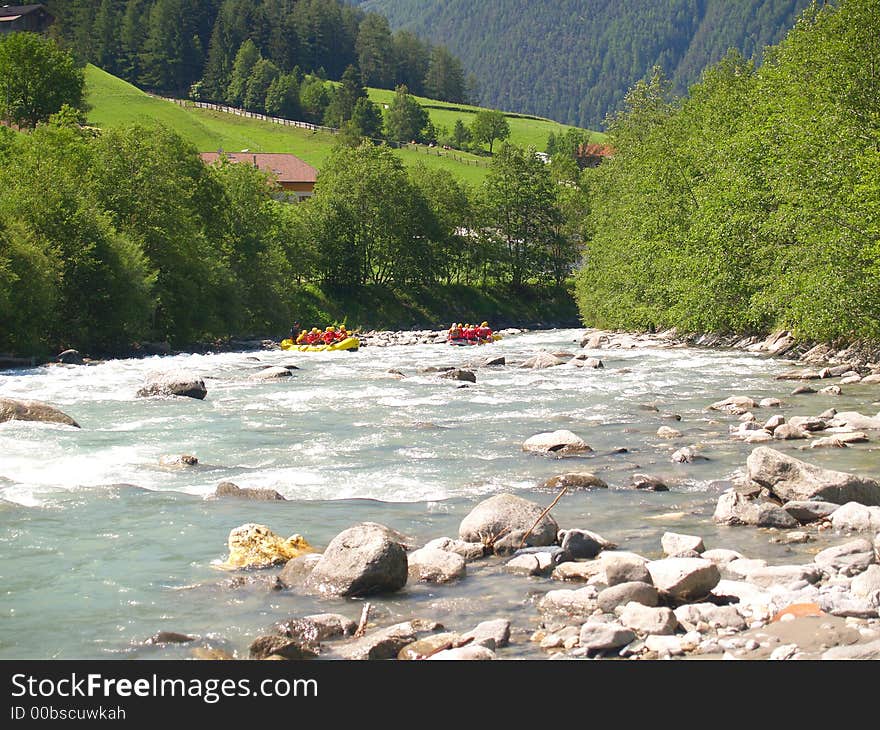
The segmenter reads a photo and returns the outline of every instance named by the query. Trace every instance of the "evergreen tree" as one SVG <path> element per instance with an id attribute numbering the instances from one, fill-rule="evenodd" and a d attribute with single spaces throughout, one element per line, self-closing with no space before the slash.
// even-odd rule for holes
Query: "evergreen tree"
<path id="1" fill-rule="evenodd" d="M 460 61 L 452 55 L 444 45 L 437 45 L 431 50 L 430 63 L 424 82 L 425 93 L 431 98 L 457 103 L 465 103 L 467 95 L 465 77 Z"/>
<path id="2" fill-rule="evenodd" d="M 391 32 L 386 18 L 370 12 L 360 25 L 355 47 L 363 85 L 389 89 L 393 83 L 395 72 L 395 60 Z"/>
<path id="3" fill-rule="evenodd" d="M 267 59 L 260 59 L 254 66 L 247 81 L 244 100 L 244 108 L 249 111 L 264 113 L 266 109 L 266 100 L 268 92 L 273 82 L 281 75 L 277 66 Z"/>
<path id="4" fill-rule="evenodd" d="M 430 58 L 430 46 L 410 31 L 401 29 L 394 32 L 392 39 L 396 71 L 394 78 L 394 85 L 406 85 L 410 92 L 418 96 L 424 95 L 424 81 L 427 74 Z"/>
<path id="5" fill-rule="evenodd" d="M 121 22 L 118 68 L 122 78 L 135 83 L 140 76 L 141 72 L 140 60 L 146 38 L 146 0 L 128 0 Z"/>
<path id="6" fill-rule="evenodd" d="M 265 100 L 266 114 L 292 120 L 299 120 L 302 115 L 299 94 L 299 85 L 295 73 L 281 74 L 273 80 L 268 89 Z"/>
<path id="7" fill-rule="evenodd" d="M 395 91 L 395 95 L 386 114 L 385 125 L 386 135 L 388 139 L 401 142 L 420 141 L 423 137 L 423 132 L 429 120 L 428 112 L 421 107 L 409 93 L 406 86 L 400 85 Z"/>
<path id="8" fill-rule="evenodd" d="M 359 136 L 375 140 L 380 139 L 382 135 L 383 123 L 383 117 L 382 112 L 378 105 L 365 97 L 361 97 L 357 101 L 354 108 L 351 121 L 353 131 Z"/>
<path id="9" fill-rule="evenodd" d="M 243 106 L 246 95 L 248 82 L 255 67 L 262 58 L 259 50 L 254 42 L 248 38 L 241 46 L 236 54 L 230 79 L 225 95 L 225 99 L 231 106 Z"/>

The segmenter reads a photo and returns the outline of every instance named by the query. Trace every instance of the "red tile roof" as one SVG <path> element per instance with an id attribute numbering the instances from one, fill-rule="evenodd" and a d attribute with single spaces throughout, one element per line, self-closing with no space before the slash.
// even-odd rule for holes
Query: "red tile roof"
<path id="1" fill-rule="evenodd" d="M 224 155 L 230 162 L 251 164 L 265 171 L 272 172 L 280 184 L 291 183 L 316 183 L 318 170 L 292 154 L 282 153 L 234 153 L 204 152 L 199 154 L 206 164 L 212 164 Z"/>

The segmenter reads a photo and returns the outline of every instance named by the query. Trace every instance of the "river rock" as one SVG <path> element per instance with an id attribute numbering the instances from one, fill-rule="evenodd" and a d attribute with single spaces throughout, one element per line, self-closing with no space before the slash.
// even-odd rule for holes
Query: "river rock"
<path id="1" fill-rule="evenodd" d="M 481 365 L 484 367 L 503 366 L 506 364 L 506 358 L 503 356 L 495 356 L 493 357 L 489 357 L 484 360 Z"/>
<path id="2" fill-rule="evenodd" d="M 396 658 L 404 647 L 416 641 L 420 633 L 428 633 L 422 631 L 420 625 L 411 621 L 407 621 L 376 631 L 369 633 L 365 636 L 335 647 L 334 651 L 344 660 L 373 660 L 392 659 Z"/>
<path id="3" fill-rule="evenodd" d="M 736 610 L 735 606 L 729 605 L 719 606 L 712 603 L 683 604 L 674 610 L 675 616 L 681 624 L 693 626 L 703 623 L 714 629 L 731 629 L 735 631 L 744 631 L 747 627 L 747 623 L 741 614 Z"/>
<path id="4" fill-rule="evenodd" d="M 438 661 L 446 660 L 459 661 L 490 660 L 496 659 L 495 654 L 491 649 L 486 647 L 477 645 L 468 645 L 438 652 L 428 657 L 427 660 Z"/>
<path id="5" fill-rule="evenodd" d="M 525 553 L 515 556 L 504 564 L 504 568 L 511 573 L 519 573 L 523 575 L 545 575 L 551 572 L 555 563 L 553 561 L 553 554 L 548 552 L 536 552 L 532 553 Z"/>
<path id="6" fill-rule="evenodd" d="M 155 634 L 144 641 L 145 644 L 178 644 L 189 643 L 195 640 L 195 637 L 180 633 L 171 631 L 160 631 Z"/>
<path id="7" fill-rule="evenodd" d="M 768 447 L 756 447 L 747 459 L 747 475 L 750 480 L 767 489 L 785 502 L 792 500 L 811 500 L 826 501 L 842 504 L 853 500 L 868 505 L 880 505 L 880 484 L 875 480 L 813 466 Z"/>
<path id="8" fill-rule="evenodd" d="M 869 598 L 876 595 L 880 598 L 880 565 L 876 564 L 868 565 L 865 571 L 854 577 L 850 585 L 852 594 L 858 598 Z"/>
<path id="9" fill-rule="evenodd" d="M 79 424 L 72 418 L 58 409 L 46 403 L 35 400 L 19 400 L 7 398 L 0 398 L 0 423 L 13 420 L 24 421 L 34 421 L 48 423 L 55 423 L 80 428 Z"/>
<path id="10" fill-rule="evenodd" d="M 615 544 L 593 532 L 581 529 L 559 530 L 557 538 L 562 550 L 570 555 L 572 560 L 593 559 L 603 550 L 616 548 Z"/>
<path id="11" fill-rule="evenodd" d="M 287 588 L 298 588 L 302 586 L 314 568 L 320 560 L 321 556 L 319 553 L 307 553 L 287 561 L 278 576 L 283 586 Z"/>
<path id="12" fill-rule="evenodd" d="M 606 333 L 600 332 L 593 332 L 595 333 L 588 334 L 583 337 L 579 343 L 581 348 L 592 349 L 600 349 L 609 342 L 609 337 Z"/>
<path id="13" fill-rule="evenodd" d="M 530 546 L 554 545 L 559 527 L 549 512 L 535 525 L 544 510 L 541 505 L 510 494 L 500 494 L 489 498 L 479 503 L 462 521 L 459 528 L 459 537 L 468 542 L 482 542 L 488 544 L 495 544 L 497 553 L 498 537 L 517 531 L 526 531 L 535 526 L 525 543 Z"/>
<path id="14" fill-rule="evenodd" d="M 661 438 L 678 438 L 682 436 L 681 432 L 673 428 L 666 426 L 660 426 L 657 431 L 656 435 Z"/>
<path id="15" fill-rule="evenodd" d="M 799 586 L 807 584 L 814 584 L 822 578 L 822 571 L 814 564 L 806 565 L 780 565 L 759 567 L 748 572 L 745 580 L 762 588 L 771 588 Z"/>
<path id="16" fill-rule="evenodd" d="M 728 579 L 741 580 L 745 580 L 751 572 L 767 567 L 768 563 L 763 559 L 756 559 L 740 558 L 729 562 L 720 567 L 723 578 Z"/>
<path id="17" fill-rule="evenodd" d="M 633 474 L 631 478 L 631 486 L 637 489 L 648 491 L 662 492 L 669 491 L 669 487 L 661 479 L 645 474 Z"/>
<path id="18" fill-rule="evenodd" d="M 681 553 L 692 551 L 698 553 L 704 552 L 705 546 L 701 537 L 681 534 L 672 532 L 665 532 L 661 538 L 661 546 L 666 556 L 670 557 L 675 556 Z"/>
<path id="19" fill-rule="evenodd" d="M 231 482 L 221 482 L 216 488 L 213 496 L 217 498 L 235 498 L 259 501 L 286 501 L 286 498 L 276 491 L 272 489 L 264 488 L 241 488 Z"/>
<path id="20" fill-rule="evenodd" d="M 840 545 L 834 546 L 821 551 L 813 558 L 816 565 L 830 573 L 838 573 L 848 576 L 855 576 L 864 571 L 871 565 L 877 562 L 872 543 L 865 539 L 855 539 Z"/>
<path id="21" fill-rule="evenodd" d="M 647 567 L 653 582 L 660 592 L 666 594 L 675 600 L 688 601 L 704 597 L 713 589 L 720 579 L 720 572 L 717 566 L 710 561 L 700 558 L 667 558 L 648 562 Z"/>
<path id="22" fill-rule="evenodd" d="M 674 633 L 678 627 L 678 621 L 672 610 L 667 607 L 652 607 L 636 602 L 631 602 L 624 605 L 618 616 L 618 621 L 625 627 L 640 635 L 669 635 Z"/>
<path id="23" fill-rule="evenodd" d="M 773 397 L 769 397 L 761 400 L 757 405 L 761 408 L 775 408 L 783 406 L 781 399 Z"/>
<path id="24" fill-rule="evenodd" d="M 747 497 L 735 489 L 728 489 L 719 496 L 713 516 L 713 521 L 719 524 L 730 525 L 740 525 L 757 524 L 757 510 L 755 504 Z"/>
<path id="25" fill-rule="evenodd" d="M 268 635 L 259 637 L 252 642 L 249 648 L 249 658 L 258 660 L 278 657 L 289 660 L 301 660 L 315 658 L 318 654 L 318 647 L 305 644 L 296 639 L 291 639 L 278 635 Z"/>
<path id="26" fill-rule="evenodd" d="M 452 648 L 460 644 L 461 638 L 459 634 L 452 632 L 444 632 L 427 636 L 403 647 L 397 655 L 397 659 L 402 660 L 419 660 L 426 659 L 438 652 Z"/>
<path id="27" fill-rule="evenodd" d="M 861 381 L 862 384 L 876 384 L 880 383 L 880 373 L 873 373 L 863 377 Z"/>
<path id="28" fill-rule="evenodd" d="M 709 410 L 718 410 L 727 412 L 736 415 L 740 415 L 758 406 L 753 399 L 747 396 L 731 396 L 723 400 L 715 402 L 708 407 Z"/>
<path id="29" fill-rule="evenodd" d="M 311 547 L 303 537 L 296 534 L 284 540 L 265 525 L 248 523 L 231 530 L 228 539 L 229 556 L 224 567 L 241 568 L 262 568 L 278 564 L 312 551 Z"/>
<path id="30" fill-rule="evenodd" d="M 571 472 L 548 478 L 539 484 L 539 488 L 558 491 L 565 487 L 570 490 L 589 489 L 599 488 L 602 489 L 609 487 L 606 482 L 594 474 L 589 472 Z"/>
<path id="31" fill-rule="evenodd" d="M 423 548 L 408 554 L 408 569 L 410 578 L 417 581 L 432 583 L 447 583 L 463 578 L 466 573 L 466 562 L 464 557 L 453 552 L 430 548 Z"/>
<path id="32" fill-rule="evenodd" d="M 788 424 L 808 432 L 814 432 L 823 430 L 827 428 L 827 424 L 825 420 L 814 416 L 793 416 L 788 420 Z"/>
<path id="33" fill-rule="evenodd" d="M 162 373 L 153 373 L 147 376 L 146 382 L 137 392 L 138 397 L 162 396 L 167 397 L 175 396 L 180 397 L 189 397 L 197 399 L 204 399 L 207 392 L 204 381 L 201 377 L 189 372 L 181 370 Z"/>
<path id="34" fill-rule="evenodd" d="M 807 432 L 802 429 L 795 426 L 790 423 L 783 423 L 776 427 L 773 432 L 773 438 L 777 440 L 788 440 L 807 439 Z"/>
<path id="35" fill-rule="evenodd" d="M 165 467 L 189 467 L 198 465 L 199 461 L 197 457 L 191 454 L 182 454 L 178 455 L 164 455 L 159 458 L 159 465 Z"/>
<path id="36" fill-rule="evenodd" d="M 460 381 L 464 381 L 474 383 L 476 383 L 476 375 L 472 371 L 456 368 L 453 369 L 440 374 L 440 377 Z"/>
<path id="37" fill-rule="evenodd" d="M 831 421 L 831 426 L 843 426 L 852 431 L 869 430 L 876 430 L 880 429 L 880 417 L 876 417 L 866 416 L 858 412 L 838 412 Z"/>
<path id="38" fill-rule="evenodd" d="M 292 373 L 286 368 L 278 366 L 272 366 L 261 370 L 249 376 L 253 380 L 270 380 L 291 377 Z"/>
<path id="39" fill-rule="evenodd" d="M 357 623 L 340 614 L 330 613 L 323 613 L 285 620 L 272 625 L 274 632 L 284 637 L 296 639 L 308 645 L 315 645 L 321 641 L 336 637 L 353 635 L 357 627 Z"/>
<path id="40" fill-rule="evenodd" d="M 691 463 L 695 461 L 705 461 L 709 458 L 699 453 L 691 447 L 684 447 L 677 450 L 671 455 L 671 461 L 678 463 Z"/>
<path id="41" fill-rule="evenodd" d="M 772 416 L 764 423 L 763 428 L 769 432 L 772 433 L 780 426 L 786 422 L 785 417 L 781 414 L 776 414 Z"/>
<path id="42" fill-rule="evenodd" d="M 813 500 L 793 500 L 783 504 L 783 509 L 801 524 L 808 524 L 828 517 L 841 506 L 833 503 Z"/>
<path id="43" fill-rule="evenodd" d="M 880 659 L 880 639 L 867 643 L 833 647 L 824 652 L 821 656 L 821 660 L 832 660 L 836 661 L 845 660 L 875 660 Z"/>
<path id="44" fill-rule="evenodd" d="M 771 502 L 761 502 L 756 505 L 756 513 L 749 513 L 754 515 L 754 524 L 759 527 L 775 528 L 782 529 L 792 529 L 800 527 L 800 523 L 783 508 L 776 504 Z"/>
<path id="45" fill-rule="evenodd" d="M 480 542 L 469 542 L 462 540 L 445 537 L 435 539 L 425 544 L 424 549 L 438 549 L 457 554 L 464 558 L 467 563 L 485 557 L 486 553 L 486 546 Z"/>
<path id="46" fill-rule="evenodd" d="M 589 652 L 603 652 L 612 651 L 625 646 L 636 639 L 636 634 L 631 630 L 617 624 L 592 621 L 585 623 L 581 626 L 579 638 L 579 646 Z"/>
<path id="47" fill-rule="evenodd" d="M 605 367 L 603 361 L 597 358 L 581 356 L 576 356 L 568 362 L 576 367 L 592 369 L 600 369 Z"/>
<path id="48" fill-rule="evenodd" d="M 566 430 L 556 430 L 558 431 L 540 433 L 528 438 L 521 447 L 525 451 L 539 453 L 550 453 L 559 456 L 592 452 L 592 448 L 582 439 L 570 431 Z"/>
<path id="49" fill-rule="evenodd" d="M 385 526 L 372 523 L 364 523 L 345 530 L 331 540 L 317 564 L 305 582 L 306 589 L 323 595 L 357 597 L 371 594 L 397 591 L 407 583 L 408 565 L 406 550 L 393 536 Z"/>
<path id="50" fill-rule="evenodd" d="M 562 615 L 569 617 L 586 617 L 591 615 L 598 606 L 597 600 L 598 592 L 594 586 L 588 585 L 575 590 L 561 589 L 548 591 L 538 602 L 539 611 L 543 613 Z"/>
<path id="51" fill-rule="evenodd" d="M 714 549 L 706 550 L 701 555 L 702 558 L 707 559 L 720 566 L 725 565 L 734 560 L 743 558 L 744 556 L 740 553 L 734 550 L 723 548 L 716 548 Z"/>
<path id="52" fill-rule="evenodd" d="M 867 507 L 857 502 L 850 502 L 841 506 L 832 513 L 830 517 L 832 525 L 838 531 L 845 532 L 880 531 L 880 507 Z"/>
<path id="53" fill-rule="evenodd" d="M 586 582 L 590 581 L 598 576 L 604 576 L 604 572 L 600 561 L 569 561 L 557 565 L 554 569 L 551 575 L 553 579 L 566 581 L 579 582 Z"/>
<path id="54" fill-rule="evenodd" d="M 542 352 L 526 360 L 519 366 L 520 368 L 543 369 L 563 364 L 564 360 L 546 352 Z"/>
<path id="55" fill-rule="evenodd" d="M 468 642 L 474 645 L 479 645 L 493 650 L 507 646 L 510 638 L 510 622 L 506 619 L 495 619 L 479 623 L 473 630 L 467 632 L 461 636 L 461 643 Z"/>
<path id="56" fill-rule="evenodd" d="M 606 583 L 609 587 L 631 582 L 638 582 L 652 584 L 651 575 L 647 568 L 648 560 L 638 554 L 626 551 L 609 551 L 601 554 L 600 562 L 605 575 Z"/>
<path id="57" fill-rule="evenodd" d="M 67 364 L 82 365 L 84 362 L 82 355 L 75 349 L 67 349 L 60 353 L 56 357 L 56 362 Z"/>
<path id="58" fill-rule="evenodd" d="M 832 385 L 821 388 L 818 392 L 821 394 L 828 395 L 837 396 L 841 395 L 842 391 L 839 385 Z"/>
<path id="59" fill-rule="evenodd" d="M 639 582 L 625 582 L 613 585 L 600 591 L 597 597 L 598 606 L 604 613 L 613 613 L 616 608 L 632 602 L 653 607 L 659 604 L 659 593 L 656 587 L 649 583 Z"/>

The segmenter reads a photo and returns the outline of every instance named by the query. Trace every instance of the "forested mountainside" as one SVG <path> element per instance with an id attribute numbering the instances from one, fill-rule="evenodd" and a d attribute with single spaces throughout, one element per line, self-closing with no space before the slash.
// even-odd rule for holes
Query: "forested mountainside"
<path id="1" fill-rule="evenodd" d="M 461 60 L 466 73 L 472 73 L 478 81 L 478 100 L 482 105 L 545 116 L 561 122 L 589 128 L 599 128 L 607 113 L 617 108 L 628 88 L 659 64 L 680 92 L 696 81 L 705 67 L 718 61 L 731 46 L 758 61 L 765 46 L 778 43 L 812 0 L 493 0 L 485 3 L 472 0 L 362 0 L 358 7 L 386 15 L 393 27 L 411 30 L 434 42 L 444 43 Z"/>
<path id="2" fill-rule="evenodd" d="M 246 59 L 238 57 L 241 50 L 264 63 L 260 68 L 265 87 L 273 76 L 293 74 L 299 82 L 304 74 L 315 74 L 321 78 L 339 80 L 349 65 L 356 67 L 364 86 L 392 89 L 404 83 L 410 92 L 452 102 L 466 102 L 465 81 L 460 62 L 441 44 L 429 44 L 409 31 L 392 32 L 385 17 L 340 0 L 45 0 L 56 19 L 51 32 L 82 61 L 90 62 L 110 73 L 149 90 L 185 95 L 197 84 L 199 98 L 228 102 L 230 84 Z"/>

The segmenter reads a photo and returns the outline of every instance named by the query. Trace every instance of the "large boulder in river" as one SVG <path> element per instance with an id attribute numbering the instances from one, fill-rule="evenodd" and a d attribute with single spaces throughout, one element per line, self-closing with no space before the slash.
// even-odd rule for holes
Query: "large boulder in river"
<path id="1" fill-rule="evenodd" d="M 700 558 L 686 558 L 666 558 L 648 562 L 646 566 L 651 576 L 653 583 L 660 592 L 667 595 L 674 600 L 687 602 L 707 596 L 718 583 L 721 577 L 719 567 L 710 561 Z"/>
<path id="2" fill-rule="evenodd" d="M 747 459 L 747 476 L 753 482 L 767 489 L 783 501 L 798 500 L 816 500 L 842 504 L 852 501 L 871 506 L 880 504 L 880 481 L 814 466 L 768 447 L 757 447 Z"/>
<path id="3" fill-rule="evenodd" d="M 541 505 L 511 494 L 500 494 L 489 498 L 478 504 L 462 521 L 459 528 L 459 536 L 465 541 L 497 544 L 499 538 L 510 536 L 518 543 L 529 529 L 534 527 L 524 543 L 528 546 L 547 546 L 555 543 L 559 528 L 553 517 L 548 513 L 538 520 L 544 510 Z"/>
<path id="4" fill-rule="evenodd" d="M 24 421 L 34 421 L 67 425 L 79 428 L 79 424 L 71 417 L 54 407 L 41 401 L 31 400 L 19 400 L 7 398 L 0 398 L 0 422 L 15 420 Z"/>
<path id="5" fill-rule="evenodd" d="M 137 392 L 137 397 L 164 396 L 178 396 L 204 399 L 207 392 L 204 381 L 201 377 L 189 372 L 181 370 L 150 374 L 145 383 Z"/>
<path id="6" fill-rule="evenodd" d="M 542 352 L 526 360 L 519 366 L 520 368 L 543 369 L 563 364 L 566 361 L 548 352 Z"/>
<path id="7" fill-rule="evenodd" d="M 235 498 L 259 501 L 285 501 L 285 497 L 275 490 L 268 488 L 242 488 L 232 482 L 224 481 L 219 484 L 216 488 L 213 496 L 219 498 Z"/>
<path id="8" fill-rule="evenodd" d="M 570 490 L 587 489 L 592 489 L 597 488 L 604 489 L 609 486 L 606 482 L 591 472 L 571 472 L 547 478 L 539 484 L 539 488 L 559 491 L 564 487 Z"/>
<path id="9" fill-rule="evenodd" d="M 567 430 L 559 430 L 555 431 L 536 434 L 525 441 L 521 447 L 524 451 L 562 456 L 572 454 L 591 452 L 592 448 L 582 439 L 572 432 Z"/>
<path id="10" fill-rule="evenodd" d="M 312 551 L 311 547 L 303 537 L 296 534 L 287 539 L 282 538 L 265 525 L 248 523 L 231 530 L 228 539 L 229 556 L 224 567 L 237 568 L 262 568 L 286 562 L 291 559 Z"/>
<path id="11" fill-rule="evenodd" d="M 408 560 L 405 548 L 388 528 L 374 523 L 364 523 L 344 530 L 331 541 L 305 583 L 306 590 L 326 595 L 354 597 L 399 590 L 406 584 L 408 575 Z"/>

